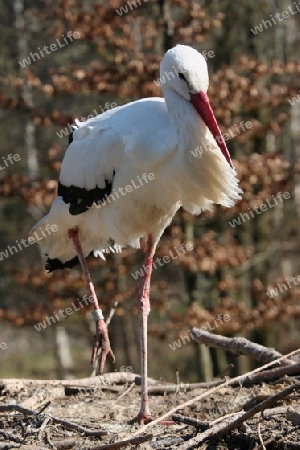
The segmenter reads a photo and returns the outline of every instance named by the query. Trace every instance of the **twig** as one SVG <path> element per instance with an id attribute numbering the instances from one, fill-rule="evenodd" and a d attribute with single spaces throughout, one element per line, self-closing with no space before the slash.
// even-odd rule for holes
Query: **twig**
<path id="1" fill-rule="evenodd" d="M 300 363 L 296 363 L 298 364 L 292 364 L 287 366 L 274 368 L 274 369 L 267 370 L 260 373 L 252 373 L 254 374 L 249 373 L 243 382 L 244 386 L 250 383 L 252 384 L 264 381 L 271 381 L 279 378 L 284 376 L 288 376 L 295 375 L 300 373 Z"/>
<path id="2" fill-rule="evenodd" d="M 10 412 L 14 412 L 16 411 L 24 414 L 24 415 L 28 414 L 29 415 L 36 415 L 40 413 L 38 412 L 36 412 L 27 408 L 23 407 L 19 405 L 0 405 L 0 412 L 5 412 L 9 411 Z"/>
<path id="3" fill-rule="evenodd" d="M 234 405 L 236 400 L 240 394 L 242 389 L 243 389 L 243 385 L 240 381 L 239 385 L 239 389 L 232 400 L 230 401 L 230 405 L 226 406 L 225 409 L 225 415 L 222 416 L 210 422 L 210 426 L 214 425 L 220 421 L 228 417 L 231 417 L 243 409 L 241 405 L 242 404 L 236 405 Z M 218 412 L 222 413 L 221 412 L 218 406 L 217 408 Z M 222 408 L 223 410 L 224 412 L 224 408 Z M 229 412 L 227 411 L 232 410 Z"/>
<path id="4" fill-rule="evenodd" d="M 242 382 L 244 384 L 245 380 L 247 380 L 249 376 L 259 372 L 266 368 L 300 352 L 300 349 L 296 349 L 288 354 L 281 357 L 276 360 L 266 364 L 258 368 L 243 375 L 238 376 L 231 379 L 226 379 L 219 385 L 213 388 L 209 389 L 205 392 L 175 407 L 168 411 L 164 414 L 148 424 L 141 427 L 138 431 L 133 434 L 134 437 L 144 432 L 161 421 L 175 413 L 179 410 L 191 405 L 208 396 L 218 391 L 225 386 L 227 386 Z"/>
<path id="5" fill-rule="evenodd" d="M 28 387 L 40 385 L 45 386 L 56 386 L 58 385 L 79 387 L 77 386 L 91 387 L 95 388 L 99 384 L 107 385 L 108 384 L 124 384 L 131 383 L 137 379 L 140 379 L 140 375 L 135 373 L 127 372 L 111 372 L 104 375 L 98 376 L 72 380 L 44 380 L 22 379 L 0 379 L 0 388 L 7 387 L 11 385 L 15 388 L 24 389 L 24 387 Z M 148 385 L 154 385 L 158 383 L 158 381 L 152 378 L 148 378 Z"/>
<path id="6" fill-rule="evenodd" d="M 143 436 L 134 437 L 124 440 L 110 444 L 106 444 L 98 446 L 92 447 L 90 447 L 90 450 L 113 450 L 128 446 L 129 445 L 136 445 L 140 444 L 144 442 L 150 441 L 154 438 L 152 434 L 148 434 Z"/>
<path id="7" fill-rule="evenodd" d="M 40 428 L 38 435 L 38 441 L 41 440 L 45 429 L 47 425 L 50 421 L 51 420 L 50 417 L 46 417 L 43 422 Z"/>
<path id="8" fill-rule="evenodd" d="M 172 393 L 176 393 L 180 391 L 187 392 L 197 389 L 205 389 L 217 386 L 224 383 L 224 379 L 220 379 L 209 382 L 193 383 L 180 383 L 180 385 L 174 384 L 168 384 L 149 387 L 148 392 L 149 395 L 163 395 Z M 243 386 L 256 383 L 263 381 L 271 381 L 287 375 L 293 375 L 300 374 L 300 363 L 276 368 L 258 373 L 253 374 L 249 373 L 249 375 L 243 381 Z M 234 382 L 233 381 L 232 385 L 237 385 L 241 383 L 238 380 Z"/>
<path id="9" fill-rule="evenodd" d="M 43 403 L 45 408 L 50 404 L 53 399 L 57 398 L 61 398 L 64 394 L 64 390 L 63 386 L 56 386 L 51 389 L 51 390 L 44 391 L 40 391 L 42 390 L 38 389 L 29 397 L 21 403 L 21 406 L 34 410 L 37 410 L 39 406 Z M 46 397 L 47 395 L 47 399 L 46 401 Z"/>
<path id="10" fill-rule="evenodd" d="M 219 373 L 220 374 L 216 376 L 217 380 L 218 378 L 222 378 L 225 374 L 228 371 L 233 368 L 234 368 L 234 364 L 230 363 Z"/>
<path id="11" fill-rule="evenodd" d="M 252 342 L 244 338 L 240 337 L 229 338 L 224 336 L 213 334 L 207 331 L 197 328 L 192 328 L 191 333 L 192 337 L 198 342 L 202 343 L 210 347 L 221 349 L 230 352 L 235 355 L 247 355 L 263 364 L 268 362 L 273 361 L 283 356 L 282 354 L 271 348 L 268 348 L 258 344 Z M 282 363 L 285 364 L 291 364 L 295 362 L 291 360 L 287 360 Z"/>
<path id="12" fill-rule="evenodd" d="M 83 427 L 72 422 L 62 419 L 56 417 L 50 414 L 46 414 L 53 422 L 58 423 L 64 426 L 69 429 L 73 429 L 88 436 L 93 436 L 100 437 L 109 433 L 105 430 L 90 430 Z M 39 413 L 23 407 L 19 405 L 0 405 L 0 412 L 12 411 L 16 411 L 24 414 L 33 415 L 38 415 Z"/>
<path id="13" fill-rule="evenodd" d="M 54 416 L 50 415 L 51 419 L 56 423 L 58 423 L 64 426 L 69 429 L 73 429 L 87 436 L 91 436 L 100 437 L 108 434 L 108 431 L 104 430 L 93 430 L 87 429 L 81 426 L 63 419 L 58 418 Z"/>
<path id="14" fill-rule="evenodd" d="M 136 384 L 140 379 L 140 375 L 126 372 L 113 372 L 104 375 L 91 378 L 86 378 L 75 380 L 36 380 L 38 383 L 46 385 L 55 385 L 61 382 L 65 387 L 65 391 L 66 395 L 75 394 L 79 392 L 94 392 L 96 386 L 100 384 L 101 389 L 112 389 L 111 384 Z M 177 392 L 180 390 L 184 392 L 188 392 L 197 389 L 205 389 L 218 386 L 224 383 L 223 379 L 206 382 L 194 383 L 166 384 L 161 384 L 161 382 L 152 378 L 148 378 L 148 382 L 150 386 L 148 390 L 149 395 L 163 395 Z M 249 373 L 243 382 L 243 385 L 251 384 L 263 381 L 270 381 L 286 375 L 295 375 L 300 374 L 300 363 L 276 368 L 256 374 Z M 23 386 L 31 385 L 35 380 L 26 380 L 22 380 Z M 14 384 L 14 380 L 1 380 L 10 384 Z M 240 383 L 237 380 L 233 385 Z"/>
<path id="15" fill-rule="evenodd" d="M 47 444 L 52 448 L 50 449 L 57 450 L 56 446 L 55 446 L 50 437 L 49 434 L 48 430 L 45 431 L 45 436 Z"/>
<path id="16" fill-rule="evenodd" d="M 18 438 L 13 436 L 6 432 L 2 430 L 0 430 L 0 435 L 1 435 L 7 440 L 13 441 L 14 442 L 22 444 L 20 443 L 22 443 L 24 439 Z"/>
<path id="17" fill-rule="evenodd" d="M 92 390 L 92 393 L 98 386 L 103 389 L 114 384 L 122 385 L 123 384 L 135 383 L 136 385 L 140 385 L 140 375 L 138 374 L 127 372 L 112 372 L 103 375 L 94 377 L 70 380 L 51 380 L 11 379 L 4 379 L 0 380 L 0 388 L 4 386 L 8 389 L 11 385 L 15 391 L 16 386 L 20 390 L 26 387 L 31 387 L 34 383 L 38 385 L 49 386 L 55 386 L 60 384 L 64 386 L 66 395 L 72 395 L 81 391 L 87 391 Z M 161 381 L 152 378 L 148 378 L 148 383 L 150 386 L 149 393 L 155 395 L 163 395 L 166 393 L 178 392 L 178 384 L 161 384 Z M 180 389 L 186 392 L 194 389 L 203 388 L 207 388 L 219 385 L 223 380 L 213 380 L 215 381 L 207 382 L 186 384 L 182 383 L 179 385 Z M 299 365 L 299 374 L 300 372 L 300 363 Z"/>
<path id="18" fill-rule="evenodd" d="M 121 394 L 117 399 L 119 400 L 129 393 L 135 386 L 135 383 L 133 382 L 124 393 Z"/>
<path id="19" fill-rule="evenodd" d="M 197 429 L 204 430 L 209 428 L 210 424 L 208 421 L 201 421 L 197 419 L 177 414 L 173 414 L 172 416 L 172 420 L 176 422 L 182 423 L 196 427 Z"/>
<path id="20" fill-rule="evenodd" d="M 177 446 L 182 443 L 186 440 L 186 436 L 182 437 L 180 436 L 176 437 L 174 436 L 170 436 L 172 437 L 159 438 L 154 442 L 151 445 L 154 449 L 175 448 L 175 446 L 179 449 L 181 448 Z"/>
<path id="21" fill-rule="evenodd" d="M 20 390 L 34 385 L 43 386 L 54 386 L 61 385 L 67 388 L 77 388 L 81 387 L 86 389 L 90 388 L 95 389 L 99 384 L 105 386 L 115 384 L 126 384 L 136 382 L 141 378 L 139 374 L 127 372 L 111 372 L 104 375 L 86 378 L 70 380 L 44 380 L 22 379 L 0 379 L 0 388 L 12 386 L 15 390 L 16 386 Z M 259 373 L 250 372 L 245 375 L 244 385 L 249 382 L 254 383 L 263 381 L 267 381 L 279 378 L 285 375 L 295 375 L 300 374 L 300 363 L 295 363 L 290 365 L 273 369 Z M 175 384 L 168 384 L 164 385 L 159 381 L 152 378 L 148 378 L 149 392 L 154 394 L 160 391 L 162 394 L 176 392 L 179 387 Z M 187 384 L 181 383 L 181 388 L 185 391 L 201 388 L 211 388 L 223 384 L 224 380 L 215 380 L 210 382 L 194 383 Z"/>
<path id="22" fill-rule="evenodd" d="M 64 394 L 67 396 L 74 396 L 80 394 L 94 394 L 96 388 L 77 386 L 65 386 L 64 389 Z"/>
<path id="23" fill-rule="evenodd" d="M 0 443 L 0 450 L 4 450 L 20 448 L 22 450 L 49 450 L 49 447 L 45 447 L 40 445 L 36 446 L 37 445 L 24 444 L 14 444 Z M 21 445 L 21 447 L 19 446 Z"/>
<path id="24" fill-rule="evenodd" d="M 293 392 L 300 389 L 300 382 L 289 386 L 282 391 L 269 397 L 268 399 L 255 406 L 246 412 L 238 414 L 236 418 L 223 421 L 200 434 L 195 437 L 188 442 L 187 445 L 180 447 L 184 450 L 191 450 L 210 437 L 218 438 L 222 436 L 229 431 L 230 431 L 239 426 L 244 422 L 258 413 L 269 407 L 278 401 L 289 395 Z"/>
<path id="25" fill-rule="evenodd" d="M 223 380 L 215 380 L 210 382 L 196 383 L 180 383 L 179 385 L 175 384 L 171 384 L 161 385 L 149 387 L 148 392 L 149 395 L 163 395 L 173 393 L 177 393 L 181 391 L 184 392 L 193 391 L 191 390 L 200 389 L 210 388 L 216 386 L 217 386 L 223 383 Z"/>
<path id="26" fill-rule="evenodd" d="M 239 408 L 239 411 L 236 411 L 228 413 L 223 416 L 221 416 L 214 420 L 210 422 L 211 427 L 212 427 L 219 423 L 228 418 L 231 418 L 239 416 L 241 413 L 243 408 Z"/>
<path id="27" fill-rule="evenodd" d="M 107 327 L 108 327 L 116 311 L 117 305 L 118 307 L 118 302 L 115 302 L 113 306 L 111 307 L 109 315 L 106 320 L 106 323 Z"/>
<path id="28" fill-rule="evenodd" d="M 260 430 L 261 424 L 261 422 L 259 422 L 258 425 L 258 436 L 260 443 L 262 447 L 262 450 L 266 450 L 266 448 L 263 441 Z"/>
<path id="29" fill-rule="evenodd" d="M 41 414 L 51 403 L 50 399 L 49 401 L 47 401 L 44 405 L 43 404 L 37 412 L 39 414 Z"/>
<path id="30" fill-rule="evenodd" d="M 14 444 L 10 443 L 0 442 L 0 450 L 6 450 L 20 448 L 20 445 L 22 444 L 16 444 L 16 443 Z"/>

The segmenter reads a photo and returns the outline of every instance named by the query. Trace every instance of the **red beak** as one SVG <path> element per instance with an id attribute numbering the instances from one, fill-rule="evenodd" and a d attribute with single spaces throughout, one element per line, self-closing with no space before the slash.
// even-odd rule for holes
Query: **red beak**
<path id="1" fill-rule="evenodd" d="M 209 101 L 208 95 L 202 91 L 198 92 L 200 93 L 195 94 L 191 94 L 191 102 L 195 109 L 210 131 L 217 143 L 222 153 L 225 157 L 230 166 L 233 167 L 229 152 L 224 139 L 221 133 Z"/>

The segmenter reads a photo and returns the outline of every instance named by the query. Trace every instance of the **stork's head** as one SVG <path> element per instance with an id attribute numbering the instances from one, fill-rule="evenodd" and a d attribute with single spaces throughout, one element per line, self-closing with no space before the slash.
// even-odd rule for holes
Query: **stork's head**
<path id="1" fill-rule="evenodd" d="M 164 85 L 172 90 L 191 103 L 198 114 L 211 132 L 224 156 L 232 168 L 231 158 L 211 107 L 207 93 L 209 83 L 209 79 L 207 65 L 205 59 L 197 50 L 185 45 L 178 45 L 167 51 L 160 65 L 160 75 L 163 91 Z"/>

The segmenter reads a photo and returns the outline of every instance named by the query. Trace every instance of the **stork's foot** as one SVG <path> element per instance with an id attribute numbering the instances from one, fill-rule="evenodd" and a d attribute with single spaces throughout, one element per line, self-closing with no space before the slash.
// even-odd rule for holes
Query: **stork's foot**
<path id="1" fill-rule="evenodd" d="M 99 372 L 103 374 L 104 367 L 106 360 L 107 356 L 109 356 L 114 364 L 115 360 L 115 357 L 111 347 L 106 324 L 104 320 L 101 319 L 96 322 L 96 334 L 94 337 L 94 341 L 92 353 L 91 364 L 94 368 L 94 366 L 97 356 L 98 349 L 101 348 L 102 350 L 100 357 L 99 366 Z"/>
<path id="2" fill-rule="evenodd" d="M 151 415 L 150 412 L 148 413 L 140 411 L 137 416 L 129 421 L 127 423 L 131 425 L 137 423 L 140 425 L 145 425 L 154 420 Z"/>

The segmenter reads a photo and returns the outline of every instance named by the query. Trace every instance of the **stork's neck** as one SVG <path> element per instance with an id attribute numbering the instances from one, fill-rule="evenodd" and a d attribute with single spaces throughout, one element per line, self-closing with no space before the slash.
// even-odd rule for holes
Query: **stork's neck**
<path id="1" fill-rule="evenodd" d="M 170 125 L 174 133 L 177 137 L 181 144 L 186 146 L 190 143 L 205 139 L 205 135 L 207 132 L 206 126 L 199 116 L 191 103 L 169 87 L 164 85 L 163 90 L 165 100 L 167 106 Z"/>

